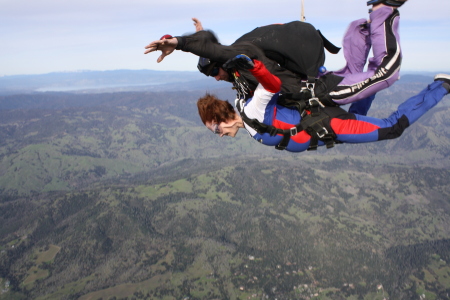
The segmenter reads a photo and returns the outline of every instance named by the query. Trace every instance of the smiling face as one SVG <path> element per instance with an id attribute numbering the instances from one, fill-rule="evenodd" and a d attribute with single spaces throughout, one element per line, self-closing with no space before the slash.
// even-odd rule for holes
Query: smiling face
<path id="1" fill-rule="evenodd" d="M 219 135 L 221 137 L 226 136 L 235 137 L 238 131 L 242 126 L 242 121 L 238 115 L 237 118 L 233 120 L 229 120 L 225 122 L 220 122 L 222 123 L 218 124 L 214 121 L 209 122 L 208 120 L 205 124 L 205 126 L 214 133 Z"/>

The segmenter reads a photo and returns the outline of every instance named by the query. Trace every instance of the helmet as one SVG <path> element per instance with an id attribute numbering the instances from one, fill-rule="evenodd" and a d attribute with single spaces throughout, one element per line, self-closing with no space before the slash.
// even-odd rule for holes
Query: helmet
<path id="1" fill-rule="evenodd" d="M 370 5 L 382 4 L 380 3 L 390 6 L 395 7 L 399 7 L 403 5 L 407 0 L 371 0 L 367 2 L 368 7 Z"/>
<path id="2" fill-rule="evenodd" d="M 217 75 L 218 75 L 219 71 L 220 64 L 217 62 L 211 61 L 210 59 L 202 57 L 200 57 L 198 63 L 197 68 L 198 66 L 199 71 L 207 76 L 211 76 L 213 77 Z"/>

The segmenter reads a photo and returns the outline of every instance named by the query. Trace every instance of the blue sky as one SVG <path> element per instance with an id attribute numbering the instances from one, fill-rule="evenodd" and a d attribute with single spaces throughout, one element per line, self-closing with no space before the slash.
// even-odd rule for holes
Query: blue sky
<path id="1" fill-rule="evenodd" d="M 208 0 L 79 0 L 75 1 L 49 0 L 0 0 L 0 38 L 2 42 L 0 49 L 0 75 L 39 74 L 66 71 L 130 69 L 176 70 L 196 70 L 196 59 L 194 55 L 177 51 L 157 65 L 156 60 L 159 55 L 154 53 L 143 55 L 144 47 L 164 34 L 180 35 L 194 31 L 191 18 L 196 17 L 201 20 L 205 28 L 214 30 L 222 44 L 230 44 L 242 34 L 262 25 L 287 22 L 300 19 L 301 0 L 245 0 L 212 1 Z M 410 0 L 400 8 L 401 16 L 401 43 L 404 55 L 403 71 L 429 71 L 450 72 L 450 0 Z M 305 0 L 306 21 L 322 31 L 327 38 L 337 45 L 341 45 L 342 36 L 350 20 L 368 17 L 366 0 Z M 326 66 L 330 71 L 344 66 L 342 54 L 335 55 L 328 54 Z"/>

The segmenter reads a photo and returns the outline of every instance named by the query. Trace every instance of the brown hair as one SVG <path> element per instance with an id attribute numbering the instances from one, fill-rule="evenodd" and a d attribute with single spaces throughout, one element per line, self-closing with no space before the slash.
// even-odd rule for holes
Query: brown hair
<path id="1" fill-rule="evenodd" d="M 236 116 L 236 112 L 233 107 L 228 101 L 220 100 L 216 96 L 206 93 L 204 97 L 200 98 L 197 103 L 198 111 L 201 119 L 204 124 L 207 122 L 212 122 L 214 121 L 218 123 L 225 122 L 229 120 L 233 120 Z"/>

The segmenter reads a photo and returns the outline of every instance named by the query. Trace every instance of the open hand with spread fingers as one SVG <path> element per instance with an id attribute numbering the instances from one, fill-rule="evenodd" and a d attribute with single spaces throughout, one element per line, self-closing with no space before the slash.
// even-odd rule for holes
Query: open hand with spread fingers
<path id="1" fill-rule="evenodd" d="M 147 50 L 143 53 L 146 54 L 159 50 L 163 53 L 158 57 L 157 62 L 160 63 L 164 58 L 172 53 L 175 49 L 178 43 L 177 39 L 172 37 L 169 35 L 165 35 L 159 40 L 157 40 L 152 42 L 144 48 Z"/>

